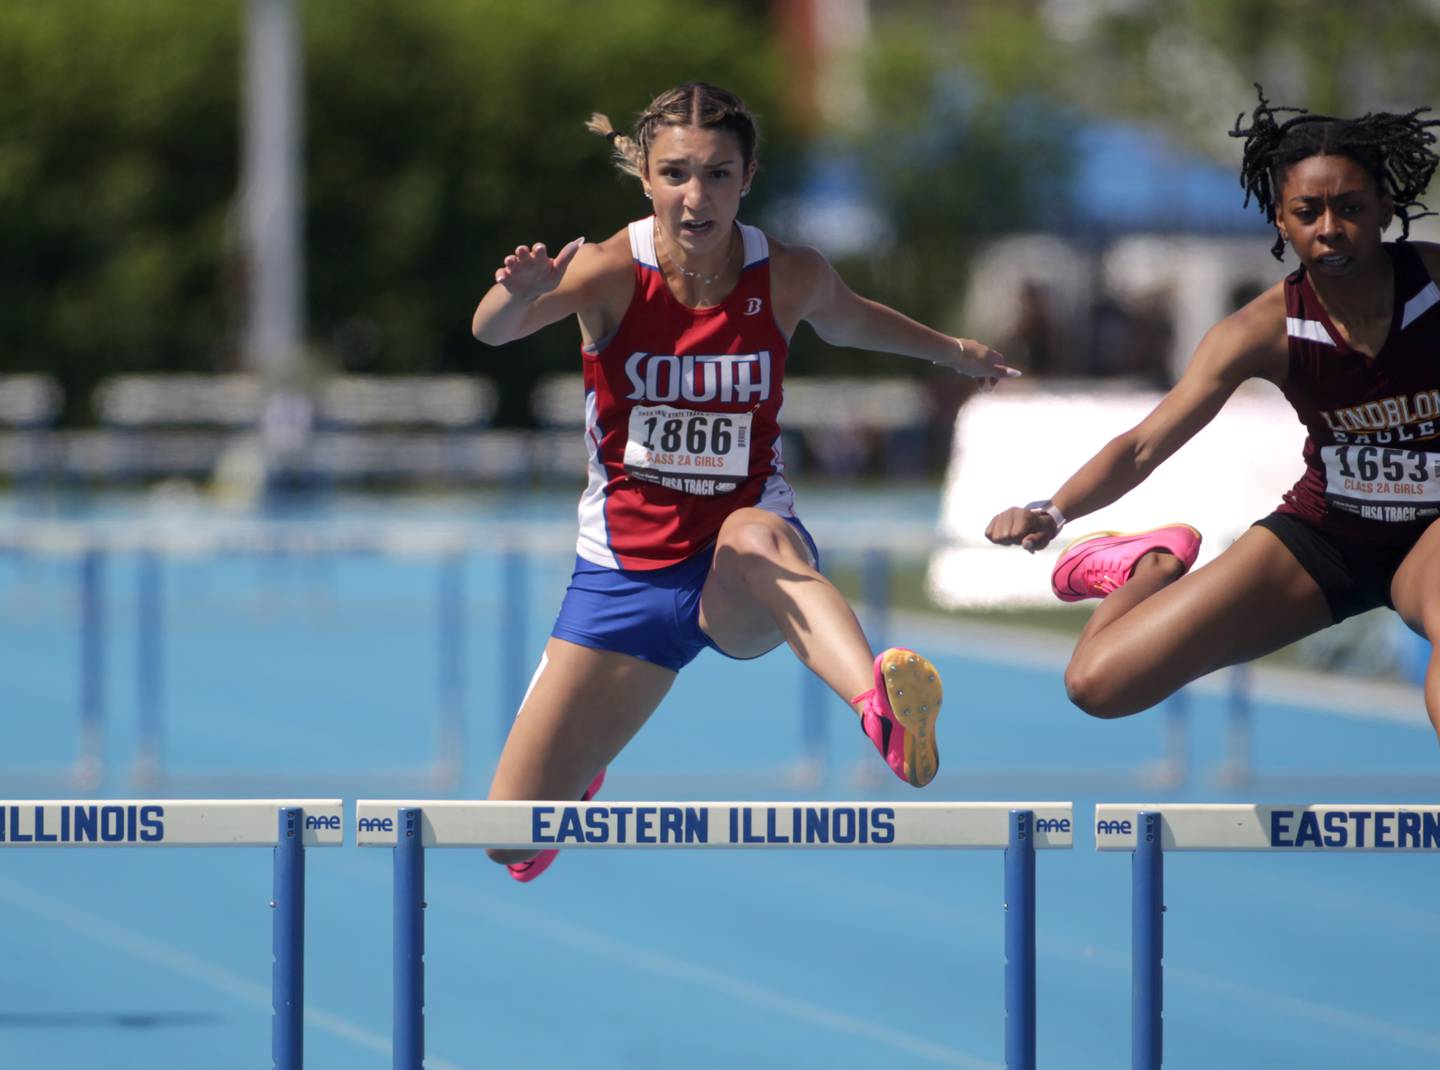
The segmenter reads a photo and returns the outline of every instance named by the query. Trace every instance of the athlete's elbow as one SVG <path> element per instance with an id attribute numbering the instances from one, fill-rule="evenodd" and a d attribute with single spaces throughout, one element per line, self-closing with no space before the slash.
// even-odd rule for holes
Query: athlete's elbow
<path id="1" fill-rule="evenodd" d="M 478 341 L 488 346 L 496 347 L 506 344 L 511 338 L 501 336 L 490 323 L 482 322 L 478 317 L 472 320 L 471 331 L 473 337 Z"/>
<path id="2" fill-rule="evenodd" d="M 828 345 L 836 347 L 861 348 L 866 332 L 863 317 L 857 314 L 860 310 L 854 305 L 841 302 L 830 302 L 822 309 L 812 311 L 805 318 L 820 339 Z"/>
<path id="3" fill-rule="evenodd" d="M 1126 455 L 1129 463 L 1136 476 L 1142 480 L 1148 476 L 1160 462 L 1154 450 L 1144 449 L 1138 449 Z"/>
<path id="4" fill-rule="evenodd" d="M 1142 479 L 1150 474 L 1164 458 L 1165 454 L 1161 450 L 1158 443 L 1132 435 L 1124 435 L 1116 440 L 1117 451 L 1121 460 L 1129 466 Z"/>
<path id="5" fill-rule="evenodd" d="M 808 322 L 818 338 L 827 345 L 835 347 L 846 347 L 850 344 L 847 333 L 836 323 L 830 320 L 818 318 L 809 318 Z"/>

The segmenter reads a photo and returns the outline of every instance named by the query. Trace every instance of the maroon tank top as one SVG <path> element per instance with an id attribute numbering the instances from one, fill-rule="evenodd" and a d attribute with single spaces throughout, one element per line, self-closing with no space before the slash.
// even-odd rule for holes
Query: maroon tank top
<path id="1" fill-rule="evenodd" d="M 1303 266 L 1284 281 L 1290 367 L 1282 389 L 1309 433 L 1303 448 L 1305 474 L 1285 496 L 1279 512 L 1294 514 L 1337 536 L 1388 545 L 1412 543 L 1440 512 L 1440 306 L 1440 288 L 1431 279 L 1417 251 L 1404 243 L 1385 243 L 1394 266 L 1395 291 L 1391 327 L 1384 344 L 1373 359 L 1348 346 L 1319 301 Z"/>

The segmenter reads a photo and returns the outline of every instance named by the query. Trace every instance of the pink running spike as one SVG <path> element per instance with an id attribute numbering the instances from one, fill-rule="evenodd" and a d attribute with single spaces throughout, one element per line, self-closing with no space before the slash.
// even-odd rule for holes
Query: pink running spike
<path id="1" fill-rule="evenodd" d="M 1094 533 L 1078 538 L 1065 547 L 1052 573 L 1052 589 L 1061 601 L 1074 602 L 1090 598 L 1102 598 L 1127 583 L 1140 556 L 1162 549 L 1174 555 L 1187 572 L 1196 559 L 1202 538 L 1197 529 L 1184 524 L 1174 524 L 1147 531 L 1129 534 L 1110 531 Z"/>
<path id="2" fill-rule="evenodd" d="M 528 882 L 533 880 L 544 872 L 555 860 L 559 852 L 555 849 L 547 849 L 540 852 L 533 858 L 524 862 L 509 864 L 507 870 L 513 879 L 520 882 Z M 589 801 L 596 795 L 604 782 L 606 770 L 602 769 L 597 775 L 581 799 L 582 802 Z"/>
<path id="3" fill-rule="evenodd" d="M 934 730 L 943 697 L 943 690 L 938 672 L 926 658 L 906 648 L 890 648 L 877 657 L 874 663 L 875 687 L 854 698 L 851 705 L 862 704 L 861 728 L 899 777 L 916 787 L 923 787 L 932 780 L 938 769 L 938 753 Z"/>

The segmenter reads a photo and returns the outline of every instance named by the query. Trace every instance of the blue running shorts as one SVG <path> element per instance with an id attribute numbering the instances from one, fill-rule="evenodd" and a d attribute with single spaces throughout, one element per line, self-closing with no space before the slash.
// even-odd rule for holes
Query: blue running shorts
<path id="1" fill-rule="evenodd" d="M 656 570 L 618 570 L 595 564 L 577 556 L 572 578 L 550 635 L 582 646 L 626 654 L 677 672 L 708 646 L 724 654 L 699 625 L 700 598 L 714 555 L 714 545 L 678 563 Z M 799 531 L 818 568 L 819 554 L 812 536 L 795 517 L 783 518 Z"/>

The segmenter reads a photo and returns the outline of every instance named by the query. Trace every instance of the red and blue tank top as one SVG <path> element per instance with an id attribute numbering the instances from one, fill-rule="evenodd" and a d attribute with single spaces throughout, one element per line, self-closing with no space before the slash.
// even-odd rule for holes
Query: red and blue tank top
<path id="1" fill-rule="evenodd" d="M 772 303 L 768 241 L 760 229 L 737 223 L 745 254 L 739 282 L 717 306 L 696 309 L 681 304 L 671 293 L 657 263 L 653 217 L 628 225 L 636 287 L 630 304 L 614 334 L 583 350 L 589 481 L 579 503 L 578 556 L 611 569 L 653 570 L 680 562 L 714 543 L 724 519 L 738 508 L 756 506 L 784 516 L 794 516 L 794 494 L 785 478 L 778 419 L 788 344 L 775 319 Z"/>
<path id="2" fill-rule="evenodd" d="M 1411 543 L 1440 512 L 1440 306 L 1440 291 L 1415 249 L 1402 242 L 1384 244 L 1394 264 L 1395 293 L 1390 333 L 1373 359 L 1350 347 L 1322 306 L 1303 267 L 1286 278 L 1284 289 L 1290 366 L 1282 390 L 1309 433 L 1303 448 L 1305 474 L 1285 496 L 1279 512 L 1292 513 L 1334 535 L 1387 545 Z"/>

